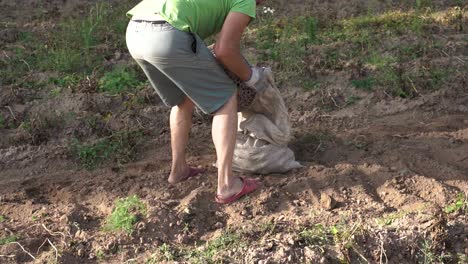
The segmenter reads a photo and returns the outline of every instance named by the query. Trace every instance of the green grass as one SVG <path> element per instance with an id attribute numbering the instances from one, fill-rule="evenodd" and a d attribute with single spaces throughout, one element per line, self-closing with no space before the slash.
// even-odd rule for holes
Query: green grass
<path id="1" fill-rule="evenodd" d="M 9 236 L 0 238 L 0 246 L 8 244 L 14 242 L 16 242 L 18 238 L 17 237 L 12 235 L 13 236 Z"/>
<path id="2" fill-rule="evenodd" d="M 466 210 L 468 206 L 467 202 L 467 198 L 466 198 L 464 193 L 459 193 L 456 200 L 452 203 L 448 205 L 444 208 L 444 212 L 448 214 L 450 214 L 456 212 L 460 210 Z"/>
<path id="3" fill-rule="evenodd" d="M 317 81 L 306 80 L 303 84 L 303 89 L 306 91 L 316 90 L 320 88 L 320 83 Z"/>
<path id="4" fill-rule="evenodd" d="M 162 245 L 157 248 L 157 252 L 153 254 L 152 254 L 150 258 L 146 260 L 145 264 L 155 264 L 163 262 L 175 261 L 177 257 L 177 252 L 176 252 L 172 249 L 170 245 L 163 243 Z"/>
<path id="5" fill-rule="evenodd" d="M 376 84 L 376 80 L 373 78 L 365 78 L 361 79 L 356 79 L 351 81 L 351 84 L 356 88 L 362 90 L 368 91 L 372 91 L 375 84 Z"/>
<path id="6" fill-rule="evenodd" d="M 217 263 L 224 262 L 221 258 L 220 254 L 227 250 L 232 250 L 238 248 L 243 248 L 247 245 L 242 241 L 242 236 L 240 233 L 236 233 L 232 231 L 226 231 L 216 238 L 212 240 L 207 242 L 205 246 L 200 249 L 194 249 L 188 252 L 184 257 L 191 263 Z"/>
<path id="7" fill-rule="evenodd" d="M 138 217 L 142 215 L 146 214 L 146 205 L 135 195 L 129 197 L 120 199 L 116 201 L 113 209 L 111 215 L 107 219 L 103 230 L 116 232 L 120 231 L 124 231 L 128 233 L 132 233 L 134 229 L 134 224 L 138 221 Z"/>
<path id="8" fill-rule="evenodd" d="M 87 169 L 91 170 L 106 162 L 110 161 L 115 163 L 118 165 L 132 161 L 136 153 L 136 147 L 141 141 L 143 134 L 139 131 L 122 131 L 120 132 L 113 132 L 109 137 L 102 138 L 95 142 L 90 144 L 81 143 L 76 139 L 74 139 L 70 148 L 72 153 L 78 160 L 81 165 Z"/>
<path id="9" fill-rule="evenodd" d="M 408 214 L 408 212 L 401 211 L 403 212 L 396 212 L 387 214 L 382 216 L 382 217 L 375 219 L 376 223 L 381 226 L 388 226 L 392 225 L 395 221 L 402 218 Z"/>
<path id="10" fill-rule="evenodd" d="M 125 67 L 117 67 L 111 71 L 105 73 L 103 77 L 99 81 L 99 91 L 108 93 L 112 95 L 118 94 L 122 92 L 130 90 L 142 85 L 144 82 L 138 79 L 137 72 L 131 68 Z"/>
<path id="11" fill-rule="evenodd" d="M 3 118 L 2 114 L 0 114 L 0 129 L 3 128 L 7 127 L 6 126 L 6 121 L 4 117 Z"/>
<path id="12" fill-rule="evenodd" d="M 330 243 L 330 235 L 327 229 L 321 224 L 316 224 L 306 229 L 305 229 L 299 233 L 299 237 L 305 245 L 309 246 L 313 246 L 319 248 L 322 252 L 324 251 L 323 246 Z"/>
<path id="13" fill-rule="evenodd" d="M 360 99 L 361 101 L 361 97 L 353 95 L 351 96 L 346 99 L 345 106 L 350 106 L 356 104 Z"/>
<path id="14" fill-rule="evenodd" d="M 125 31 L 128 19 L 124 13 L 139 1 L 134 0 L 114 6 L 106 3 L 99 3 L 89 8 L 85 17 L 71 16 L 58 21 L 53 29 L 48 29 L 43 32 L 30 32 L 24 31 L 20 32 L 17 44 L 7 48 L 7 52 L 13 53 L 7 61 L 0 60 L 0 84 L 22 86 L 24 77 L 33 71 L 54 72 L 63 77 L 70 74 L 89 75 L 94 72 L 102 70 L 105 58 L 111 57 L 117 51 L 126 50 L 125 39 Z"/>

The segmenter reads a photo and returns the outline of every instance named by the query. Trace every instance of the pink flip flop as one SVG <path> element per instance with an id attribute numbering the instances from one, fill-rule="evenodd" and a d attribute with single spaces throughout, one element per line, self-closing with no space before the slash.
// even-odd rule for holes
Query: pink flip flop
<path id="1" fill-rule="evenodd" d="M 242 179 L 243 185 L 242 190 L 238 193 L 228 198 L 223 198 L 218 195 L 216 195 L 215 199 L 217 203 L 222 204 L 227 204 L 231 203 L 244 196 L 253 192 L 258 189 L 260 185 L 257 180 L 250 178 L 240 177 L 241 181 Z"/>
<path id="2" fill-rule="evenodd" d="M 206 170 L 203 168 L 193 167 L 189 167 L 189 171 L 187 175 L 178 182 L 182 182 L 188 180 L 190 178 L 198 175 L 205 172 Z"/>

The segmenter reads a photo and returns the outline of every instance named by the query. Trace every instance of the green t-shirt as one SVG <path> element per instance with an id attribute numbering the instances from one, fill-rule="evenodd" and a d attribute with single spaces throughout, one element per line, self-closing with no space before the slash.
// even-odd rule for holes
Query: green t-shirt
<path id="1" fill-rule="evenodd" d="M 225 19 L 229 12 L 237 12 L 245 14 L 255 19 L 256 0 L 144 0 L 127 13 L 128 16 L 139 15 L 148 15 L 158 13 L 168 22 L 176 28 L 182 31 L 196 33 L 203 39 L 221 31 Z"/>

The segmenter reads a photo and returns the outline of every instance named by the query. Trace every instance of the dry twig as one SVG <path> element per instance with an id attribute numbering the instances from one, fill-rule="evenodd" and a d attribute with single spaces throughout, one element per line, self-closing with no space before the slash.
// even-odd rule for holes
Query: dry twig
<path id="1" fill-rule="evenodd" d="M 20 246 L 20 247 L 23 251 L 24 252 L 29 255 L 32 259 L 36 260 L 36 259 L 32 254 L 25 250 L 25 248 L 18 242 L 12 242 L 9 244 L 16 244 Z"/>

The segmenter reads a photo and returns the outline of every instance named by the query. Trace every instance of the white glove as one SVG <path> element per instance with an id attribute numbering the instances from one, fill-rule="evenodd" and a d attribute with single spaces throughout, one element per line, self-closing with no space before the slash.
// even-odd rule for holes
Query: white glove
<path id="1" fill-rule="evenodd" d="M 250 79 L 246 81 L 245 82 L 246 85 L 253 88 L 259 92 L 266 88 L 267 83 L 267 79 L 264 73 L 265 68 L 261 67 L 251 67 L 251 71 L 252 71 Z"/>

